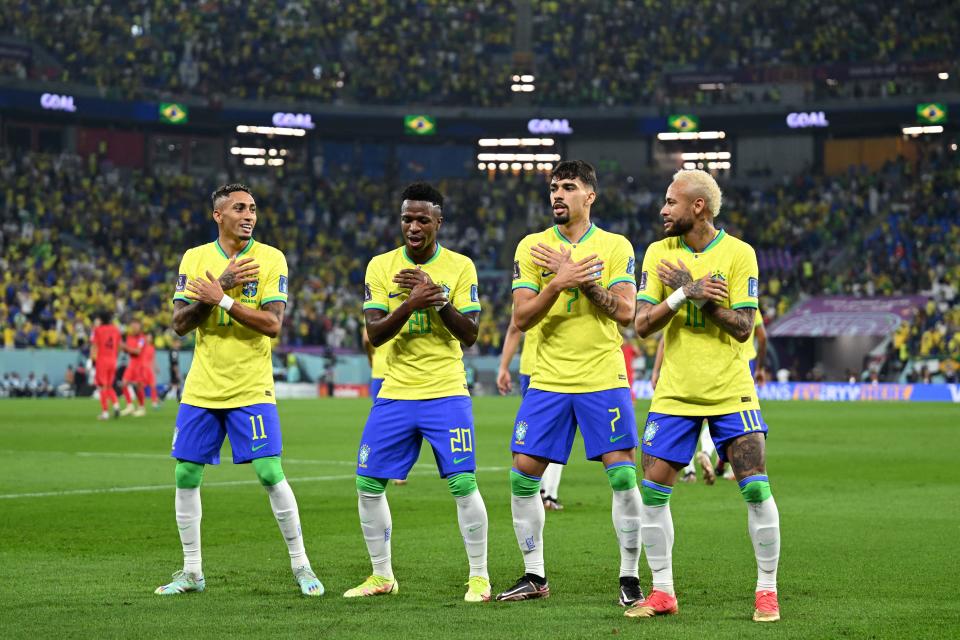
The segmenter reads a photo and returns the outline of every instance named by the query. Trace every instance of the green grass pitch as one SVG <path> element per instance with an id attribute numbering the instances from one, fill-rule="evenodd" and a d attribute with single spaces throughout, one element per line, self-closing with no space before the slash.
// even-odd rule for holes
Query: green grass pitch
<path id="1" fill-rule="evenodd" d="M 661 638 L 939 638 L 960 636 L 960 472 L 960 406 L 929 404 L 765 403 L 764 415 L 772 430 L 768 440 L 768 468 L 781 516 L 783 546 L 779 582 L 782 622 L 763 626 L 751 622 L 756 567 L 747 534 L 745 507 L 734 483 L 680 485 L 671 500 L 676 532 L 674 567 L 680 605 L 679 616 L 641 621 L 625 619 L 616 603 L 618 556 L 610 515 L 610 490 L 600 465 L 586 462 L 578 440 L 560 488 L 566 511 L 546 514 L 546 562 L 553 596 L 544 601 L 472 605 L 462 602 L 467 566 L 452 500 L 425 450 L 407 485 L 388 489 L 394 524 L 393 554 L 400 595 L 348 602 L 340 595 L 368 575 L 369 565 L 357 518 L 353 461 L 369 403 L 361 400 L 289 401 L 279 403 L 285 439 L 284 467 L 299 502 L 308 553 L 328 592 L 322 599 L 302 598 L 293 582 L 284 545 L 265 496 L 248 465 L 209 467 L 202 492 L 206 593 L 164 598 L 152 594 L 182 561 L 173 512 L 173 463 L 168 457 L 175 407 L 170 404 L 144 418 L 97 422 L 95 401 L 5 401 L 0 424 L 0 558 L 3 611 L 0 638 L 138 637 L 493 638 L 600 638 L 614 636 Z M 507 587 L 523 572 L 509 509 L 509 440 L 518 398 L 476 399 L 478 478 L 490 517 L 490 567 L 494 590 Z M 649 589 L 649 570 L 641 559 L 641 583 Z M 642 421 L 647 405 L 636 407 Z"/>

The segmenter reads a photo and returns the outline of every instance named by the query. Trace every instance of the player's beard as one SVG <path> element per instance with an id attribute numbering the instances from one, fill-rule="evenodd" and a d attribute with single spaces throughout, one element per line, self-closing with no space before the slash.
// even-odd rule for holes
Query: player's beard
<path id="1" fill-rule="evenodd" d="M 556 225 L 567 225 L 570 221 L 570 216 L 569 209 L 564 209 L 562 214 L 554 214 L 554 221 Z"/>
<path id="2" fill-rule="evenodd" d="M 670 230 L 665 232 L 667 237 L 677 237 L 682 236 L 689 232 L 693 228 L 694 224 L 692 220 L 674 220 Z"/>

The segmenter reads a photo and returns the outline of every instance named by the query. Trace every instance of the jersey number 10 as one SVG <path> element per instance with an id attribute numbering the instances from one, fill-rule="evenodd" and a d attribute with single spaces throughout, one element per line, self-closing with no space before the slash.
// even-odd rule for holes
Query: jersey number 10
<path id="1" fill-rule="evenodd" d="M 695 328 L 705 328 L 706 324 L 706 317 L 702 310 L 699 308 L 688 299 L 685 304 L 686 308 L 686 320 L 684 326 Z"/>

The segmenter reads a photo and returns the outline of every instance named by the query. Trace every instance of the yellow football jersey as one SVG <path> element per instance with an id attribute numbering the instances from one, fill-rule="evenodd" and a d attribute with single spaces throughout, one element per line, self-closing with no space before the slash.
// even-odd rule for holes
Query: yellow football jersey
<path id="1" fill-rule="evenodd" d="M 749 338 L 746 342 L 742 344 L 742 357 L 749 362 L 757 357 L 758 353 L 757 352 L 755 339 L 756 331 L 756 327 L 763 324 L 762 316 L 758 310 L 755 315 L 754 326 Z"/>
<path id="2" fill-rule="evenodd" d="M 449 331 L 435 309 L 414 311 L 403 329 L 389 342 L 377 348 L 377 353 L 384 350 L 385 360 L 384 382 L 378 397 L 387 399 L 418 400 L 469 395 L 459 340 Z M 474 264 L 468 257 L 441 247 L 438 242 L 435 255 L 420 267 L 434 282 L 443 288 L 454 307 L 462 313 L 480 312 L 477 274 Z M 418 267 L 407 255 L 404 246 L 390 252 L 376 256 L 369 262 L 366 273 L 363 309 L 378 309 L 390 313 L 408 298 L 409 290 L 398 287 L 392 280 L 399 270 Z"/>
<path id="3" fill-rule="evenodd" d="M 386 366 L 386 353 L 389 347 L 389 342 L 375 349 L 372 357 L 371 374 L 371 378 L 378 379 L 383 379 L 385 374 Z"/>
<path id="4" fill-rule="evenodd" d="M 524 333 L 519 366 L 519 373 L 522 375 L 532 375 L 536 361 L 536 351 L 538 347 L 539 339 L 539 331 L 537 325 Z"/>
<path id="5" fill-rule="evenodd" d="M 652 412 L 688 416 L 720 415 L 759 408 L 756 392 L 747 362 L 742 356 L 743 345 L 709 320 L 704 313 L 688 300 L 664 329 L 665 350 L 661 373 L 650 408 Z M 758 307 L 758 267 L 755 252 L 751 246 L 721 230 L 703 252 L 695 253 L 686 245 L 681 237 L 671 237 L 651 244 L 645 253 L 638 284 L 638 300 L 657 304 L 674 291 L 660 281 L 656 269 L 662 258 L 676 264 L 681 260 L 696 280 L 710 273 L 713 278 L 726 280 L 730 298 L 722 304 L 731 309 Z"/>
<path id="6" fill-rule="evenodd" d="M 241 324 L 219 307 L 215 307 L 197 329 L 194 357 L 184 384 L 182 403 L 207 408 L 234 408 L 263 403 L 275 403 L 271 339 Z M 288 270 L 284 254 L 277 249 L 251 239 L 237 257 L 241 259 L 251 257 L 259 267 L 258 281 L 238 286 L 225 292 L 238 304 L 257 309 L 270 302 L 277 301 L 287 302 Z M 230 261 L 218 242 L 214 241 L 188 250 L 184 255 L 179 268 L 174 299 L 194 303 L 187 295 L 186 282 L 209 271 L 219 277 Z"/>
<path id="7" fill-rule="evenodd" d="M 622 339 L 616 321 L 608 317 L 576 288 L 571 288 L 562 294 L 543 318 L 533 329 L 539 332 L 530 384 L 530 388 L 563 393 L 585 393 L 628 386 L 625 363 L 621 350 Z M 517 247 L 514 265 L 512 289 L 527 288 L 539 293 L 555 275 L 537 266 L 531 255 L 531 247 L 542 243 L 558 249 L 564 244 L 572 253 L 572 259 L 576 261 L 595 253 L 604 263 L 600 284 L 607 288 L 621 282 L 635 283 L 634 274 L 635 257 L 632 246 L 626 238 L 591 225 L 582 238 L 572 242 L 563 236 L 558 227 L 554 226 L 544 231 L 526 236 Z"/>

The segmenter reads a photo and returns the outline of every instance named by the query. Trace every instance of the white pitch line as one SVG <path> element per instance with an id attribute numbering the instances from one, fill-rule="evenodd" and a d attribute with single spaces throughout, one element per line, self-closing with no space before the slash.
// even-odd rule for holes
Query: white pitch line
<path id="1" fill-rule="evenodd" d="M 169 484 L 162 485 L 148 485 L 125 487 L 118 487 L 40 492 L 9 494 L 0 494 L 0 499 L 13 499 L 55 497 L 117 493 L 125 493 L 170 490 L 174 486 Z M 317 482 L 347 480 L 354 479 L 356 474 L 291 478 L 294 484 L 305 482 Z M 259 485 L 259 480 L 236 480 L 232 481 L 215 481 L 203 483 L 203 487 L 223 487 L 249 485 Z M 510 467 L 480 467 L 476 471 L 490 472 L 505 471 Z M 408 475 L 413 476 L 432 475 L 431 471 L 415 471 Z"/>

